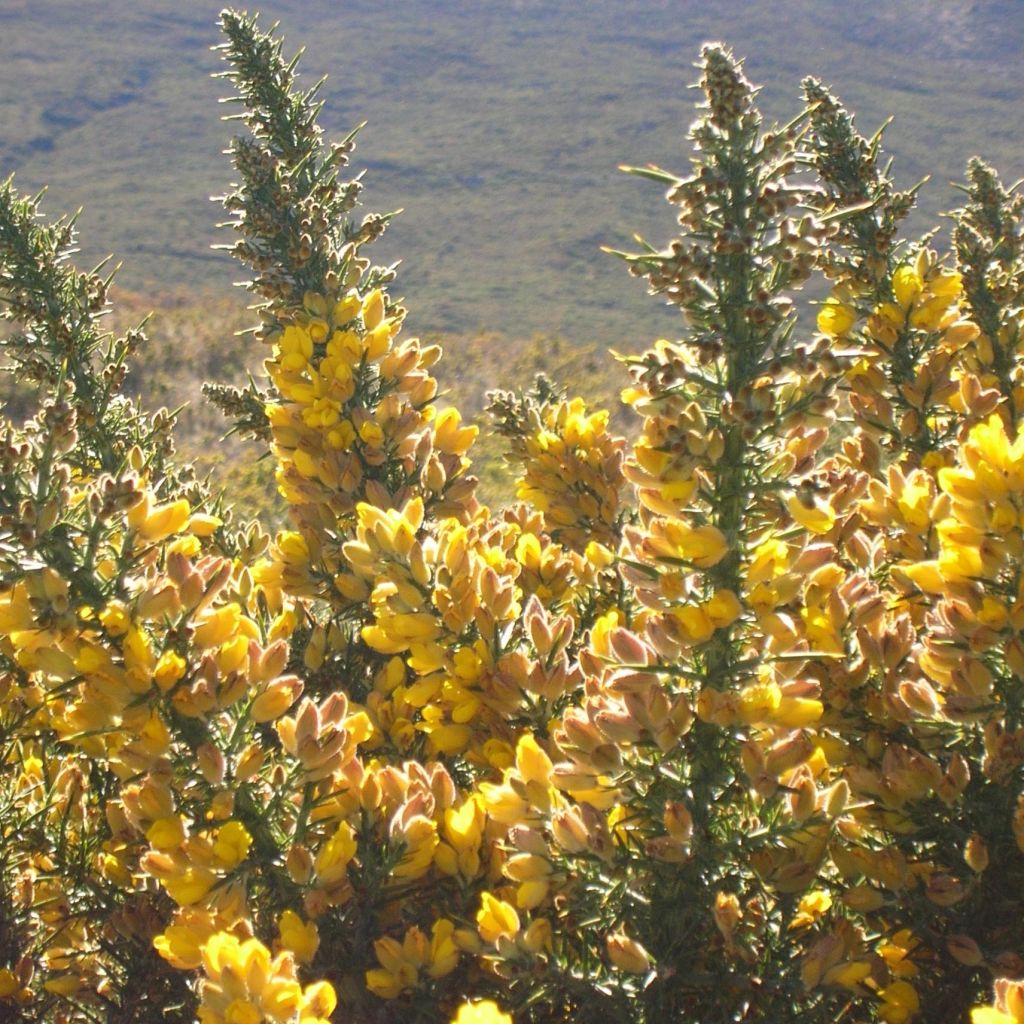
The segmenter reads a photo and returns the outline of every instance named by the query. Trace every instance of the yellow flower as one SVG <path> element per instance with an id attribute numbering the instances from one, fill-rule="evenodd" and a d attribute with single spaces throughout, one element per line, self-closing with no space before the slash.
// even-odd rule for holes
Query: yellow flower
<path id="1" fill-rule="evenodd" d="M 284 911 L 278 919 L 278 927 L 282 947 L 292 952 L 299 963 L 310 963 L 315 955 L 320 943 L 318 930 L 314 922 L 304 922 L 298 914 L 289 909 Z"/>
<path id="2" fill-rule="evenodd" d="M 152 509 L 136 527 L 138 534 L 142 539 L 151 543 L 155 543 L 181 531 L 189 520 L 191 512 L 187 499 L 181 499 Z M 134 507 L 129 514 L 130 519 L 135 511 Z"/>
<path id="3" fill-rule="evenodd" d="M 679 625 L 683 637 L 688 644 L 698 645 L 705 643 L 714 634 L 716 626 L 714 621 L 704 608 L 691 605 L 687 605 L 673 610 L 672 614 Z"/>
<path id="4" fill-rule="evenodd" d="M 846 334 L 856 322 L 857 316 L 855 309 L 831 297 L 822 306 L 817 316 L 817 326 L 821 332 L 832 337 L 839 337 Z"/>
<path id="5" fill-rule="evenodd" d="M 185 822 L 180 814 L 161 818 L 154 822 L 145 835 L 154 849 L 166 851 L 177 849 L 184 842 L 186 835 Z"/>
<path id="6" fill-rule="evenodd" d="M 153 677 L 160 690 L 166 693 L 184 676 L 187 669 L 187 664 L 183 658 L 173 650 L 167 650 L 159 658 L 153 671 Z"/>
<path id="7" fill-rule="evenodd" d="M 814 890 L 803 895 L 797 904 L 797 911 L 790 923 L 789 927 L 793 929 L 808 927 L 829 910 L 832 904 L 831 895 L 825 890 Z"/>
<path id="8" fill-rule="evenodd" d="M 323 885 L 334 885 L 345 877 L 348 865 L 356 854 L 357 846 L 353 830 L 347 822 L 341 822 L 332 837 L 325 842 L 316 856 L 315 869 L 318 878 Z"/>
<path id="9" fill-rule="evenodd" d="M 374 944 L 376 955 L 381 967 L 368 970 L 366 974 L 366 987 L 382 998 L 397 998 L 402 992 L 418 985 L 420 970 L 425 969 L 430 978 L 441 978 L 452 972 L 458 964 L 459 950 L 454 940 L 454 924 L 445 918 L 434 922 L 430 941 L 418 927 L 409 928 L 401 943 L 390 937 L 379 939 Z"/>
<path id="10" fill-rule="evenodd" d="M 451 1024 L 514 1024 L 511 1015 L 500 1010 L 497 1004 L 489 1000 L 474 1002 L 466 1002 L 460 1006 Z"/>
<path id="11" fill-rule="evenodd" d="M 836 519 L 834 511 L 829 507 L 817 501 L 806 504 L 795 495 L 790 495 L 786 500 L 786 506 L 791 516 L 795 522 L 811 532 L 817 534 L 827 534 L 833 527 Z"/>
<path id="12" fill-rule="evenodd" d="M 494 943 L 501 937 L 513 938 L 519 931 L 521 924 L 519 916 L 514 907 L 508 903 L 496 898 L 490 893 L 485 891 L 481 895 L 481 906 L 476 916 L 480 936 L 485 942 Z"/>
<path id="13" fill-rule="evenodd" d="M 199 1012 L 201 1021 L 222 1024 L 259 1024 L 267 1020 L 280 1024 L 297 1020 L 309 1024 L 322 1021 L 337 1006 L 333 989 L 327 982 L 317 982 L 303 990 L 296 976 L 294 960 L 290 953 L 282 953 L 272 959 L 269 950 L 255 938 L 241 941 L 231 933 L 217 932 L 203 945 L 202 958 L 206 978 L 200 985 L 202 1002 Z"/>
<path id="14" fill-rule="evenodd" d="M 245 827 L 240 822 L 232 820 L 227 822 L 218 829 L 213 846 L 213 852 L 220 866 L 229 870 L 235 868 L 247 858 L 252 841 L 252 837 Z"/>
<path id="15" fill-rule="evenodd" d="M 772 717 L 772 721 L 792 729 L 804 728 L 820 719 L 825 710 L 821 701 L 812 698 L 783 696 L 780 701 L 778 707 Z"/>
<path id="16" fill-rule="evenodd" d="M 367 331 L 372 331 L 380 324 L 384 316 L 385 308 L 384 296 L 380 289 L 375 289 L 367 295 L 363 301 L 361 312 L 364 326 Z"/>
<path id="17" fill-rule="evenodd" d="M 404 844 L 404 857 L 392 871 L 397 878 L 409 879 L 419 878 L 429 870 L 438 841 L 435 821 L 421 815 L 415 815 L 402 825 L 401 829 L 396 831 L 394 838 Z"/>
<path id="18" fill-rule="evenodd" d="M 191 865 L 184 868 L 181 872 L 163 880 L 164 887 L 173 900 L 181 906 L 189 906 L 198 902 L 204 898 L 218 881 L 217 876 L 207 868 Z"/>
<path id="19" fill-rule="evenodd" d="M 444 873 L 450 875 L 460 874 L 467 879 L 473 879 L 478 873 L 481 865 L 480 852 L 483 830 L 487 817 L 482 795 L 474 794 L 457 807 L 445 809 L 443 823 L 444 842 L 439 843 L 435 852 L 435 862 Z"/>
<path id="20" fill-rule="evenodd" d="M 904 311 L 909 309 L 922 290 L 923 282 L 917 270 L 908 263 L 897 268 L 893 275 L 892 284 L 894 294 L 900 306 Z"/>
<path id="21" fill-rule="evenodd" d="M 908 981 L 898 980 L 893 982 L 878 993 L 883 1000 L 883 1005 L 878 1009 L 879 1017 L 888 1024 L 906 1024 L 917 1012 L 920 1008 L 920 1002 L 916 990 Z"/>
<path id="22" fill-rule="evenodd" d="M 971 1024 L 1019 1024 L 1020 1019 L 993 1006 L 988 1007 L 981 1007 L 973 1009 L 971 1013 Z"/>
<path id="23" fill-rule="evenodd" d="M 162 934 L 156 936 L 153 941 L 154 947 L 163 958 L 180 970 L 195 970 L 202 964 L 202 948 L 205 943 L 217 930 L 214 920 L 210 915 L 202 911 L 190 910 L 180 910 L 175 916 L 174 923 L 166 928 Z"/>
<path id="24" fill-rule="evenodd" d="M 188 521 L 187 530 L 196 536 L 201 537 L 206 537 L 210 536 L 219 528 L 223 525 L 223 521 L 220 517 L 213 515 L 201 513 L 194 513 Z"/>
<path id="25" fill-rule="evenodd" d="M 371 448 L 378 448 L 382 446 L 384 439 L 384 433 L 382 429 L 378 424 L 368 420 L 361 425 L 359 429 L 359 436 L 366 445 Z"/>
<path id="26" fill-rule="evenodd" d="M 664 525 L 664 536 L 675 550 L 667 553 L 702 568 L 709 568 L 720 562 L 728 550 L 728 544 L 724 535 L 716 527 L 709 525 L 693 526 L 681 520 L 667 520 Z"/>
<path id="27" fill-rule="evenodd" d="M 994 987 L 995 993 L 994 1006 L 972 1010 L 971 1024 L 1021 1024 L 1024 1020 L 1024 983 L 1003 978 L 996 980 Z"/>

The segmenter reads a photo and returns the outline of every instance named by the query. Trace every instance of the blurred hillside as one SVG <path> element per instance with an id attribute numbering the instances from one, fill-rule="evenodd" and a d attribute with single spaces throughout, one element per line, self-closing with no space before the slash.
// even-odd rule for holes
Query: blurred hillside
<path id="1" fill-rule="evenodd" d="M 399 291 L 407 296 L 413 330 L 470 333 L 485 327 L 521 339 L 538 331 L 604 347 L 637 348 L 675 324 L 599 245 L 626 246 L 634 230 L 659 243 L 671 234 L 672 219 L 656 187 L 617 173 L 622 161 L 686 169 L 685 129 L 692 115 L 692 64 L 704 39 L 723 38 L 747 59 L 748 74 L 765 86 L 762 103 L 771 116 L 786 119 L 799 109 L 799 79 L 811 73 L 831 83 L 869 132 L 891 113 L 897 118 L 887 137 L 899 183 L 908 185 L 933 169 L 915 226 L 926 229 L 957 201 L 947 182 L 961 177 L 967 156 L 979 151 L 1010 180 L 1024 173 L 1018 118 L 1024 96 L 1024 4 L 1017 0 L 892 0 L 885 4 L 850 4 L 840 0 L 715 0 L 408 0 L 385 4 L 368 0 L 272 0 L 263 14 L 280 19 L 289 51 L 307 43 L 306 82 L 328 73 L 324 127 L 335 135 L 366 118 L 355 166 L 368 168 L 366 202 L 372 210 L 406 209 L 374 253 L 381 261 L 404 260 Z M 231 134 L 216 102 L 227 86 L 208 77 L 217 69 L 215 20 L 221 0 L 3 0 L 0 4 L 0 175 L 14 172 L 23 191 L 50 185 L 46 208 L 52 214 L 82 205 L 83 263 L 113 252 L 126 263 L 119 282 L 158 301 L 167 288 L 186 289 L 194 295 L 223 294 L 237 272 L 225 255 L 209 251 L 221 211 L 206 197 L 222 192 L 231 172 L 222 151 Z"/>

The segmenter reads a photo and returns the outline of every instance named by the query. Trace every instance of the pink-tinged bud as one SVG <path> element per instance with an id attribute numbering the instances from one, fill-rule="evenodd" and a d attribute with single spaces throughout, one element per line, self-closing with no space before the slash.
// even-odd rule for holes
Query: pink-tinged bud
<path id="1" fill-rule="evenodd" d="M 207 782 L 214 786 L 218 785 L 223 781 L 225 774 L 225 759 L 223 753 L 211 743 L 204 743 L 196 751 L 196 756 L 199 768 Z"/>
<path id="2" fill-rule="evenodd" d="M 926 888 L 926 895 L 929 900 L 939 906 L 950 907 L 960 902 L 967 895 L 967 888 L 961 881 L 945 874 L 935 874 L 928 881 Z"/>
<path id="3" fill-rule="evenodd" d="M 795 778 L 790 781 L 790 791 L 787 795 L 787 802 L 791 815 L 796 823 L 801 823 L 813 814 L 817 808 L 817 790 L 810 772 L 805 766 L 801 766 L 797 771 Z"/>
<path id="4" fill-rule="evenodd" d="M 250 713 L 254 721 L 261 723 L 271 722 L 280 717 L 288 710 L 302 692 L 303 682 L 296 676 L 282 676 L 269 683 L 263 691 L 256 697 L 251 706 Z"/>
<path id="5" fill-rule="evenodd" d="M 845 779 L 841 779 L 824 794 L 823 802 L 825 813 L 829 820 L 839 817 L 844 811 L 849 801 L 850 795 L 850 787 Z"/>
<path id="6" fill-rule="evenodd" d="M 562 723 L 562 730 L 569 747 L 587 754 L 602 743 L 602 737 L 600 732 L 580 709 L 572 709 L 563 716 Z"/>
<path id="7" fill-rule="evenodd" d="M 613 844 L 606 820 L 603 814 L 591 805 L 587 803 L 580 803 L 578 807 L 583 822 L 587 830 L 588 842 L 588 849 L 603 859 L 609 858 L 613 850 Z"/>
<path id="8" fill-rule="evenodd" d="M 950 955 L 961 964 L 970 967 L 979 967 L 984 961 L 984 957 L 980 948 L 975 940 L 966 935 L 958 934 L 949 937 L 946 942 L 946 948 Z"/>
<path id="9" fill-rule="evenodd" d="M 300 748 L 310 742 L 316 742 L 320 735 L 320 720 L 318 708 L 310 698 L 305 698 L 299 705 L 295 718 L 294 740 L 296 748 Z"/>
<path id="10" fill-rule="evenodd" d="M 136 613 L 139 619 L 146 621 L 153 621 L 166 616 L 175 617 L 181 610 L 181 603 L 177 587 L 173 583 L 167 582 L 154 590 L 144 592 L 139 598 L 136 609 Z"/>
<path id="11" fill-rule="evenodd" d="M 551 785 L 563 792 L 570 792 L 593 789 L 597 784 L 597 775 L 594 771 L 571 762 L 564 762 L 555 766 L 551 774 Z"/>
<path id="12" fill-rule="evenodd" d="M 768 774 L 777 777 L 805 762 L 813 755 L 815 746 L 811 738 L 803 733 L 781 742 L 770 749 L 767 753 L 765 760 L 765 767 Z"/>
<path id="13" fill-rule="evenodd" d="M 535 829 L 525 825 L 512 825 L 508 832 L 508 840 L 512 847 L 521 852 L 534 854 L 545 857 L 549 855 L 548 845 L 542 834 Z"/>
<path id="14" fill-rule="evenodd" d="M 677 660 L 683 648 L 676 639 L 672 637 L 660 621 L 651 621 L 647 628 L 647 635 L 658 656 L 667 661 Z"/>
<path id="15" fill-rule="evenodd" d="M 254 684 L 265 682 L 275 678 L 281 674 L 287 664 L 289 652 L 289 646 L 286 640 L 277 640 L 256 657 L 250 651 L 250 681 Z"/>
<path id="16" fill-rule="evenodd" d="M 292 881 L 298 885 L 306 885 L 312 877 L 314 869 L 314 862 L 311 854 L 304 846 L 296 845 L 289 850 L 285 862 L 287 871 Z"/>
<path id="17" fill-rule="evenodd" d="M 186 563 L 187 571 L 182 579 L 178 584 L 178 591 L 182 607 L 195 610 L 203 598 L 204 588 L 204 583 L 200 575 L 191 569 L 191 566 Z"/>
<path id="18" fill-rule="evenodd" d="M 568 853 L 581 853 L 588 849 L 588 834 L 577 808 L 557 813 L 552 819 L 551 824 L 552 834 L 558 846 Z"/>
<path id="19" fill-rule="evenodd" d="M 166 570 L 169 577 L 172 581 L 180 586 L 194 573 L 191 562 L 181 551 L 173 551 L 167 555 Z"/>
<path id="20" fill-rule="evenodd" d="M 309 919 L 314 920 L 320 917 L 330 909 L 331 903 L 331 899 L 325 891 L 321 889 L 308 890 L 303 898 L 303 907 L 306 915 Z"/>
<path id="21" fill-rule="evenodd" d="M 254 777 L 260 770 L 263 764 L 265 753 L 259 744 L 253 743 L 243 751 L 235 768 L 234 777 L 239 782 L 247 781 Z"/>
<path id="22" fill-rule="evenodd" d="M 913 713 L 925 718 L 935 718 L 939 716 L 941 708 L 938 698 L 932 686 L 924 680 L 905 680 L 899 686 L 899 696 Z"/>
<path id="23" fill-rule="evenodd" d="M 796 576 L 808 576 L 815 570 L 829 563 L 835 557 L 835 550 L 832 544 L 824 543 L 815 543 L 807 545 L 793 563 L 791 570 Z"/>
<path id="24" fill-rule="evenodd" d="M 871 548 L 863 532 L 858 530 L 846 538 L 845 551 L 856 566 L 861 569 L 867 569 L 872 563 L 872 555 Z"/>
<path id="25" fill-rule="evenodd" d="M 946 804 L 953 804 L 962 794 L 970 780 L 970 769 L 965 759 L 957 752 L 951 758 L 945 774 L 940 784 L 937 788 L 937 794 Z"/>
<path id="26" fill-rule="evenodd" d="M 661 685 L 655 673 L 622 668 L 610 673 L 605 683 L 605 688 L 609 693 L 619 696 L 629 693 L 640 693 Z"/>
<path id="27" fill-rule="evenodd" d="M 595 713 L 593 717 L 594 723 L 604 736 L 614 743 L 635 743 L 642 737 L 645 731 L 644 726 L 633 717 L 625 707 L 612 705 Z"/>
<path id="28" fill-rule="evenodd" d="M 622 628 L 616 628 L 611 631 L 608 638 L 612 654 L 622 663 L 628 665 L 649 665 L 653 660 L 651 650 L 634 633 Z"/>

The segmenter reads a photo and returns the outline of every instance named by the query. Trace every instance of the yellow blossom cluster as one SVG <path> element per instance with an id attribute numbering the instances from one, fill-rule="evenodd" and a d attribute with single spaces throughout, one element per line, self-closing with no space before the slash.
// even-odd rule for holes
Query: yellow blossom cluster
<path id="1" fill-rule="evenodd" d="M 577 551 L 583 551 L 590 543 L 614 547 L 618 539 L 622 514 L 621 492 L 624 481 L 621 474 L 622 454 L 625 442 L 608 431 L 608 411 L 588 411 L 583 399 L 575 398 L 544 406 L 532 414 L 529 432 L 513 440 L 512 457 L 523 464 L 523 474 L 517 482 L 517 497 L 542 513 L 545 531 L 554 539 Z"/>

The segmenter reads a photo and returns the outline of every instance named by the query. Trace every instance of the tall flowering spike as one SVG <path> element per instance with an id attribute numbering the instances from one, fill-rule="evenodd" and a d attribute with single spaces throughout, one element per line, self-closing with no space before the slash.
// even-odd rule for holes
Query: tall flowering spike
<path id="1" fill-rule="evenodd" d="M 744 131 L 757 128 L 761 120 L 759 112 L 753 106 L 755 90 L 744 74 L 740 63 L 732 55 L 730 51 L 719 44 L 709 44 L 702 49 L 703 71 L 700 86 L 706 96 L 706 105 L 710 112 L 709 123 L 723 132 Z"/>
<path id="2" fill-rule="evenodd" d="M 707 564 L 708 571 L 685 602 L 690 608 L 668 632 L 711 642 L 701 660 L 716 685 L 737 685 L 732 668 L 736 616 L 720 627 L 699 608 L 717 592 L 739 595 L 744 589 L 743 564 L 779 512 L 778 490 L 809 469 L 824 434 L 813 429 L 831 422 L 836 366 L 823 345 L 813 348 L 793 343 L 794 316 L 791 292 L 809 277 L 827 230 L 810 215 L 798 213 L 810 194 L 796 175 L 801 157 L 799 124 L 760 134 L 761 117 L 752 102 L 756 93 L 729 52 L 714 44 L 704 49 L 701 81 L 707 112 L 690 131 L 697 152 L 691 177 L 683 179 L 662 171 L 634 170 L 669 184 L 668 199 L 677 209 L 681 235 L 666 248 L 627 256 L 633 273 L 647 277 L 652 293 L 663 294 L 685 314 L 689 331 L 679 342 L 660 341 L 643 356 L 626 359 L 637 384 L 623 395 L 646 420 L 628 473 L 651 517 L 668 517 L 639 548 L 646 559 L 657 551 L 663 567 Z M 691 554 L 668 538 L 686 532 L 724 545 L 723 554 L 706 563 L 703 551 Z"/>
<path id="3" fill-rule="evenodd" d="M 1020 311 L 1024 295 L 1024 231 L 1021 226 L 1024 209 L 1024 193 L 1004 187 L 995 171 L 975 157 L 968 166 L 967 202 L 959 213 L 953 233 L 953 243 L 963 281 L 966 306 L 979 332 L 966 354 L 967 365 L 983 388 L 996 389 L 1003 399 L 1002 411 L 1011 425 L 1017 424 L 1024 413 L 1024 382 L 1021 378 L 1020 356 L 1024 340 L 1024 320 Z"/>
<path id="4" fill-rule="evenodd" d="M 838 643 L 825 596 L 842 574 L 808 575 L 829 561 L 836 510 L 808 479 L 834 416 L 837 365 L 825 346 L 798 344 L 792 292 L 809 278 L 829 230 L 808 212 L 809 188 L 800 176 L 801 123 L 763 133 L 754 90 L 728 51 L 712 45 L 702 53 L 703 114 L 690 132 L 696 153 L 687 179 L 653 168 L 633 172 L 666 185 L 682 231 L 669 245 L 626 256 L 632 271 L 685 315 L 684 335 L 626 360 L 634 381 L 623 397 L 645 420 L 625 470 L 641 503 L 637 522 L 625 528 L 620 574 L 636 595 L 636 609 L 614 609 L 596 622 L 580 664 L 588 674 L 583 705 L 566 708 L 553 735 L 566 762 L 552 771 L 552 783 L 571 797 L 549 803 L 556 869 L 583 876 L 570 914 L 599 922 L 605 937 L 628 935 L 643 955 L 625 956 L 613 941 L 605 944 L 608 964 L 620 992 L 657 963 L 642 997 L 652 1012 L 670 1016 L 742 1012 L 718 986 L 677 980 L 714 975 L 713 960 L 764 956 L 784 925 L 779 904 L 762 899 L 762 891 L 798 892 L 814 878 L 822 846 L 816 836 L 782 841 L 795 819 L 813 815 L 819 797 L 809 778 L 792 816 L 782 810 L 778 784 L 792 785 L 814 747 L 807 734 L 824 712 L 818 685 L 796 674 L 810 651 Z M 623 867 L 635 859 L 660 865 L 625 903 L 600 899 L 601 860 Z M 797 982 L 795 964 L 787 980 L 785 967 L 760 1013 L 787 1013 L 786 985 Z M 744 825 L 730 794 L 750 785 L 765 801 L 748 806 Z M 725 852 L 740 830 L 756 833 L 737 860 Z M 768 758 L 782 744 L 791 750 L 789 761 Z M 676 941 L 681 927 L 690 937 L 684 952 Z"/>
<path id="5" fill-rule="evenodd" d="M 820 81 L 808 77 L 803 83 L 805 98 L 810 108 L 809 129 L 806 138 L 809 158 L 822 183 L 816 204 L 824 217 L 843 213 L 831 246 L 823 256 L 826 273 L 839 283 L 846 283 L 858 297 L 864 296 L 875 303 L 888 296 L 887 273 L 899 226 L 912 209 L 919 186 L 904 192 L 896 191 L 886 168 L 881 165 L 882 128 L 870 140 L 857 133 L 853 117 Z"/>
<path id="6" fill-rule="evenodd" d="M 56 455 L 63 455 L 77 469 L 88 471 L 96 464 L 113 477 L 121 473 L 131 450 L 151 439 L 157 443 L 152 452 L 152 470 L 165 472 L 174 449 L 172 438 L 173 418 L 164 410 L 153 416 L 145 415 L 122 393 L 130 359 L 147 340 L 140 327 L 119 338 L 103 330 L 102 316 L 108 309 L 107 296 L 114 274 L 102 275 L 103 264 L 91 272 L 80 272 L 69 260 L 75 249 L 75 220 L 63 218 L 49 224 L 41 219 L 38 200 L 20 195 L 10 177 L 0 183 L 0 320 L 11 322 L 15 329 L 0 332 L 0 352 L 21 383 L 38 386 L 37 408 L 22 410 L 40 413 L 39 426 L 50 439 L 51 457 L 43 468 L 48 473 Z M 41 496 L 47 488 L 41 482 L 36 490 Z"/>
<path id="7" fill-rule="evenodd" d="M 822 335 L 852 358 L 848 378 L 855 423 L 872 441 L 899 455 L 908 466 L 941 464 L 954 439 L 956 419 L 984 388 L 962 385 L 958 392 L 961 351 L 977 333 L 977 328 L 962 316 L 960 279 L 934 253 L 918 247 L 901 256 L 897 232 L 911 210 L 921 183 L 906 191 L 897 191 L 881 156 L 882 128 L 869 140 L 857 133 L 853 118 L 821 82 L 809 77 L 803 87 L 810 109 L 806 156 L 823 186 L 809 197 L 814 210 L 834 227 L 834 236 L 821 255 L 822 269 L 833 282 L 833 290 L 818 312 L 817 325 Z"/>
<path id="8" fill-rule="evenodd" d="M 314 101 L 323 80 L 307 90 L 296 90 L 298 57 L 288 62 L 282 55 L 282 40 L 259 30 L 255 19 L 227 9 L 221 16 L 221 27 L 227 41 L 218 48 L 231 67 L 222 74 L 234 84 L 245 109 L 240 116 L 252 135 L 234 140 L 231 151 L 242 182 L 222 201 L 235 220 L 232 226 L 243 236 L 232 252 L 256 272 L 251 287 L 271 302 L 292 306 L 300 304 L 305 293 L 339 285 L 354 268 L 360 247 L 383 232 L 389 217 L 371 215 L 357 226 L 346 218 L 355 206 L 361 188 L 357 180 L 346 182 L 338 179 L 354 147 L 355 132 L 331 147 L 325 146 L 317 119 L 321 105 Z M 390 276 L 384 271 L 375 272 L 376 284 Z"/>
<path id="9" fill-rule="evenodd" d="M 314 100 L 319 84 L 305 91 L 297 87 L 296 60 L 284 59 L 280 40 L 258 29 L 255 19 L 225 11 L 221 24 L 228 41 L 220 48 L 230 67 L 224 74 L 236 87 L 250 135 L 233 142 L 232 153 L 241 181 L 224 200 L 241 238 L 232 252 L 255 272 L 249 287 L 263 296 L 261 339 L 270 345 L 266 388 L 214 389 L 217 402 L 236 420 L 236 426 L 268 441 L 277 462 L 277 482 L 298 533 L 281 537 L 261 578 L 295 597 L 324 597 L 338 614 L 365 596 L 345 583 L 352 573 L 341 552 L 360 501 L 395 509 L 414 499 L 425 501 L 431 515 L 468 518 L 477 507 L 467 454 L 477 430 L 462 425 L 457 410 L 439 411 L 432 405 L 438 386 L 428 370 L 440 355 L 439 349 L 399 337 L 405 312 L 385 291 L 394 270 L 370 266 L 361 249 L 381 234 L 389 218 L 370 214 L 357 224 L 350 217 L 361 187 L 358 178 L 345 183 L 339 176 L 353 148 L 354 132 L 337 145 L 326 146 L 316 121 L 320 106 Z"/>

